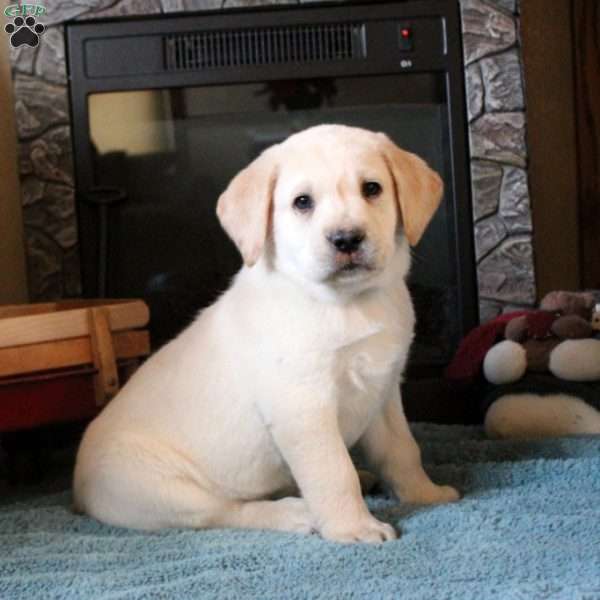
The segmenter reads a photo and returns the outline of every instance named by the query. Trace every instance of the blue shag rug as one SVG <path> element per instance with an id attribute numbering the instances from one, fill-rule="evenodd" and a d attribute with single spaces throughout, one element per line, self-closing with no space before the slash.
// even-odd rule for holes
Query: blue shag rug
<path id="1" fill-rule="evenodd" d="M 194 531 L 176 530 L 151 534 L 110 528 L 71 512 L 68 492 L 0 506 L 0 599 L 97 599 L 308 599 L 385 598 L 404 599 L 534 599 L 600 600 L 600 436 L 515 442 L 487 440 L 479 427 L 418 425 L 413 428 L 423 450 L 426 467 L 434 480 L 453 484 L 463 491 L 466 497 L 458 504 L 434 507 L 402 506 L 384 495 L 369 497 L 369 506 L 378 517 L 394 524 L 401 533 L 399 540 L 379 545 L 337 545 L 313 536 L 307 537 L 269 532 L 232 530 Z"/>

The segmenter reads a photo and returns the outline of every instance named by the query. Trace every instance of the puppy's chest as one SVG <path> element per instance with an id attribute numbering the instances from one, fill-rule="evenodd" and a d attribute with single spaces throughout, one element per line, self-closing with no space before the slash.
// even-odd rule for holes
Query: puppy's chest
<path id="1" fill-rule="evenodd" d="M 401 373 L 406 357 L 406 348 L 408 341 L 404 342 L 400 333 L 396 331 L 378 331 L 336 352 L 335 365 L 335 386 L 339 425 L 346 443 L 350 445 L 354 444 L 361 435 L 375 414 L 380 411 L 393 385 L 399 385 Z"/>

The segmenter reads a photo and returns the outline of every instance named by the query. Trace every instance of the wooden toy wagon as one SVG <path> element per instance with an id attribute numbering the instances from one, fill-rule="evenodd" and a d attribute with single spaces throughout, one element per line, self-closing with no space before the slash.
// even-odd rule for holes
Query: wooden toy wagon
<path id="1" fill-rule="evenodd" d="M 0 306 L 0 432 L 16 431 L 54 423 L 79 420 L 92 417 L 116 394 L 120 387 L 150 351 L 149 335 L 146 329 L 149 319 L 149 309 L 141 300 L 105 300 L 71 300 L 42 304 Z"/>

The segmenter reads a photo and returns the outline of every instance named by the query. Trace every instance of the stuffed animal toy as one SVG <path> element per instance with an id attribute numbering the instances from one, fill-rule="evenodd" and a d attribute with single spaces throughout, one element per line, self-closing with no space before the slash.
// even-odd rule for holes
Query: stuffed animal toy
<path id="1" fill-rule="evenodd" d="M 592 293 L 561 292 L 549 293 L 540 304 L 540 310 L 509 313 L 474 330 L 464 339 L 446 373 L 451 380 L 471 383 L 470 392 L 476 393 L 487 433 L 493 437 L 515 438 L 600 433 L 600 308 Z"/>
<path id="2" fill-rule="evenodd" d="M 592 328 L 594 331 L 594 337 L 600 339 L 600 303 L 595 305 L 592 317 Z"/>

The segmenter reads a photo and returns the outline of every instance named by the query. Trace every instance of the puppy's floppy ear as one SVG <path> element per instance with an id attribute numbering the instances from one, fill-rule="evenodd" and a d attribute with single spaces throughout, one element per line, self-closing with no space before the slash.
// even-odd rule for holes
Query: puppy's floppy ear
<path id="1" fill-rule="evenodd" d="M 384 134 L 380 133 L 379 136 L 384 157 L 394 181 L 396 197 L 400 210 L 403 229 L 410 245 L 415 246 L 419 241 L 440 203 L 443 192 L 443 183 L 438 174 L 434 171 L 420 158 L 414 154 L 404 151 L 397 146 Z"/>
<path id="2" fill-rule="evenodd" d="M 226 189 L 219 198 L 217 205 L 217 215 L 222 226 L 238 248 L 246 265 L 253 266 L 261 255 L 267 237 L 272 197 L 275 186 L 277 173 L 276 153 L 277 145 L 267 149 L 247 167 L 235 176 Z"/>

